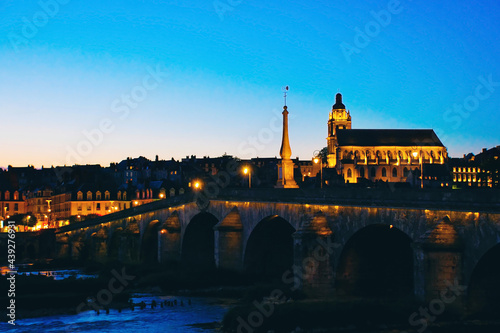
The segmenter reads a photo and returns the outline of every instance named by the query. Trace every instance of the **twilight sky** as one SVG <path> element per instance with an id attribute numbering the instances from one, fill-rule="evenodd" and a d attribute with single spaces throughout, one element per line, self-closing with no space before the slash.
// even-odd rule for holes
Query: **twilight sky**
<path id="1" fill-rule="evenodd" d="M 217 156 L 227 153 L 243 158 L 279 156 L 281 133 L 282 86 L 289 85 L 288 105 L 292 156 L 308 160 L 315 150 L 326 146 L 328 114 L 338 90 L 343 94 L 346 107 L 351 110 L 353 128 L 434 128 L 452 157 L 499 145 L 500 101 L 500 5 L 497 0 L 387 1 L 261 1 L 221 0 L 195 1 L 131 0 L 111 1 L 43 0 L 39 1 L 1 0 L 0 5 L 0 167 L 33 165 L 40 166 L 98 163 L 105 165 L 129 157 L 181 158 L 190 154 Z"/>

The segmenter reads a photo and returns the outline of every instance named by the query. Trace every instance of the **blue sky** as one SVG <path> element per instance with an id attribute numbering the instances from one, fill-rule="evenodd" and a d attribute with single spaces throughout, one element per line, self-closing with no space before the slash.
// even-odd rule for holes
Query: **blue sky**
<path id="1" fill-rule="evenodd" d="M 289 85 L 290 137 L 292 156 L 308 160 L 314 151 L 326 145 L 328 115 L 338 90 L 344 95 L 344 103 L 351 111 L 353 128 L 434 128 L 453 157 L 499 144 L 500 69 L 498 63 L 500 52 L 500 3 L 492 0 L 475 3 L 459 0 L 434 2 L 408 1 L 317 1 L 311 4 L 303 1 L 241 1 L 237 0 L 203 1 L 103 1 L 51 0 L 33 1 L 5 0 L 0 3 L 0 108 L 1 166 L 50 165 L 97 163 L 104 165 L 127 157 L 180 158 L 190 154 L 217 156 L 227 153 L 243 158 L 279 155 L 281 135 L 282 86 Z"/>

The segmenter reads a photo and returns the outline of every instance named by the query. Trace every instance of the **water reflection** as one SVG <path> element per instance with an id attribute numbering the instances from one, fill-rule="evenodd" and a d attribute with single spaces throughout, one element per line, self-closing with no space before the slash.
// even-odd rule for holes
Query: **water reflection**
<path id="1" fill-rule="evenodd" d="M 93 311 L 84 312 L 77 315 L 62 315 L 38 318 L 17 320 L 15 328 L 7 328 L 7 332 L 107 332 L 172 332 L 215 332 L 216 323 L 221 321 L 230 304 L 213 298 L 195 298 L 168 296 L 157 296 L 149 294 L 133 294 L 132 301 L 137 304 L 143 301 L 148 305 L 143 311 L 136 306 L 134 311 L 128 308 L 119 312 L 115 309 L 111 309 L 107 315 L 103 310 L 99 315 Z M 160 308 L 160 302 L 177 300 L 177 306 Z M 151 309 L 151 304 L 154 299 L 158 305 L 155 309 Z M 188 305 L 190 299 L 192 305 Z M 184 306 L 180 306 L 182 300 Z"/>
<path id="2" fill-rule="evenodd" d="M 35 276 L 39 275 L 44 276 L 51 277 L 55 280 L 62 280 L 71 277 L 78 279 L 96 278 L 99 276 L 95 274 L 87 274 L 82 271 L 78 269 L 56 270 L 24 270 L 20 267 L 16 274 L 22 276 L 22 275 L 29 276 Z M 10 270 L 7 266 L 0 266 L 0 272 L 2 276 L 9 274 Z"/>

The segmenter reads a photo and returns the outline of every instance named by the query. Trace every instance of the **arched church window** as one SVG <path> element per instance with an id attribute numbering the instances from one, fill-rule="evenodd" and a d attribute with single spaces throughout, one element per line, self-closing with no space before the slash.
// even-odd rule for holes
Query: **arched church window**
<path id="1" fill-rule="evenodd" d="M 383 167 L 382 170 L 382 177 L 387 177 L 387 172 L 385 167 Z"/>
<path id="2" fill-rule="evenodd" d="M 375 167 L 372 167 L 371 170 L 371 174 L 369 175 L 373 178 L 374 177 L 376 177 L 376 171 Z"/>
<path id="3" fill-rule="evenodd" d="M 403 171 L 403 175 L 404 177 L 408 177 L 409 173 L 409 172 L 408 168 L 405 167 Z"/>
<path id="4" fill-rule="evenodd" d="M 349 169 L 348 168 L 347 175 L 348 178 L 352 178 L 352 171 L 353 170 Z"/>
<path id="5" fill-rule="evenodd" d="M 360 177 L 363 178 L 365 177 L 365 170 L 363 166 L 361 169 L 360 167 L 359 174 L 360 172 Z"/>
<path id="6" fill-rule="evenodd" d="M 397 169 L 394 167 L 392 170 L 392 177 L 397 177 Z"/>

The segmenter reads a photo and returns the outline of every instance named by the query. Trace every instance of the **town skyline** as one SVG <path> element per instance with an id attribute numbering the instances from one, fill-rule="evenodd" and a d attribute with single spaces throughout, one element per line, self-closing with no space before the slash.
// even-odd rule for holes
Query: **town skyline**
<path id="1" fill-rule="evenodd" d="M 450 156 L 459 157 L 498 145 L 498 132 L 500 96 L 500 72 L 496 62 L 500 49 L 495 41 L 500 29 L 499 4 L 491 0 L 478 5 L 463 1 L 426 4 L 392 0 L 385 3 L 356 1 L 347 6 L 322 2 L 313 5 L 257 2 L 161 2 L 141 3 L 126 1 L 120 6 L 92 1 L 83 4 L 71 1 L 48 0 L 39 3 L 10 1 L 0 4 L 4 19 L 0 24 L 0 79 L 0 106 L 3 112 L 0 134 L 3 143 L 0 166 L 97 164 L 106 165 L 128 157 L 144 156 L 181 159 L 186 155 L 209 156 L 233 155 L 243 159 L 278 156 L 281 139 L 282 86 L 288 85 L 289 130 L 292 158 L 310 159 L 315 151 L 325 147 L 326 125 L 337 91 L 343 94 L 346 107 L 352 112 L 352 129 L 433 129 L 446 147 Z"/>

